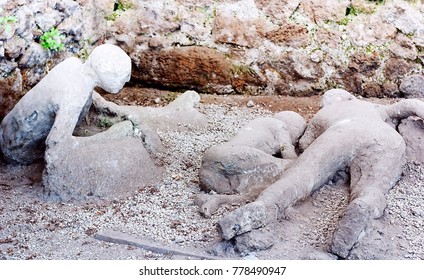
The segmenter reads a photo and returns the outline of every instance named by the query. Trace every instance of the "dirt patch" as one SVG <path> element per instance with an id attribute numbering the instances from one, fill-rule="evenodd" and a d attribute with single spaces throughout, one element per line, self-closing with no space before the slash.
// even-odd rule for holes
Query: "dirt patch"
<path id="1" fill-rule="evenodd" d="M 201 94 L 201 103 L 206 105 L 209 104 L 216 104 L 231 107 L 247 107 L 268 110 L 272 112 L 278 112 L 287 110 L 294 111 L 309 119 L 319 110 L 320 96 L 304 97 L 282 96 L 255 96 L 233 95 L 221 95 Z M 105 98 L 120 105 L 154 106 L 153 107 L 163 106 L 174 100 L 181 93 L 178 92 L 149 88 L 125 87 L 118 95 L 108 94 L 104 94 L 100 89 L 99 91 Z"/>

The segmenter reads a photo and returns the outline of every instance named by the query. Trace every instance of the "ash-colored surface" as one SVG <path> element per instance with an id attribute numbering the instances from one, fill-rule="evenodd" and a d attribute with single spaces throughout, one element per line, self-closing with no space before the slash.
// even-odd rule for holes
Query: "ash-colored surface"
<path id="1" fill-rule="evenodd" d="M 116 200 L 103 205 L 87 203 L 82 205 L 47 203 L 36 197 L 42 192 L 39 182 L 41 178 L 41 167 L 8 167 L 0 163 L 0 258 L 11 259 L 159 259 L 185 258 L 177 256 L 166 256 L 138 249 L 133 246 L 106 243 L 94 239 L 94 234 L 101 230 L 110 229 L 153 240 L 164 245 L 172 245 L 185 251 L 195 248 L 196 252 L 217 252 L 219 237 L 216 227 L 217 220 L 233 208 L 222 208 L 210 218 L 202 218 L 193 202 L 195 195 L 201 193 L 198 183 L 198 171 L 203 153 L 209 147 L 228 140 L 250 120 L 258 116 L 271 116 L 270 112 L 261 110 L 230 105 L 200 105 L 200 111 L 206 114 L 210 124 L 205 128 L 190 131 L 159 131 L 165 149 L 162 158 L 165 170 L 161 183 L 143 189 L 126 199 Z M 263 229 L 274 233 L 275 245 L 268 250 L 255 254 L 260 259 L 331 259 L 335 257 L 327 253 L 336 224 L 348 200 L 348 189 L 340 183 L 333 185 L 327 185 L 301 203 L 292 207 L 284 219 Z M 424 178 L 424 167 L 410 163 L 404 170 L 404 175 L 394 189 L 387 194 L 388 206 L 383 217 L 372 222 L 370 229 L 379 236 L 371 234 L 358 243 L 357 250 L 363 249 L 361 258 L 424 259 L 424 235 L 421 230 L 424 225 L 424 199 L 422 182 Z M 387 250 L 380 254 L 374 253 L 385 248 L 380 244 L 385 244 Z M 224 258 L 241 256 L 237 254 L 229 256 L 217 255 Z"/>

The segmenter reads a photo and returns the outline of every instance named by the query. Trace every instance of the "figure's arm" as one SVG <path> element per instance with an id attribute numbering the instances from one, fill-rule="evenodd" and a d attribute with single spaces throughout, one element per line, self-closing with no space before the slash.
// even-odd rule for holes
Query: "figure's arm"
<path id="1" fill-rule="evenodd" d="M 109 114 L 113 114 L 120 117 L 124 116 L 124 114 L 121 109 L 121 106 L 118 105 L 112 102 L 105 100 L 100 94 L 95 91 L 93 91 L 93 96 L 92 94 L 93 102 L 93 106 L 99 111 L 103 113 Z"/>
<path id="2" fill-rule="evenodd" d="M 44 157 L 47 164 L 55 162 L 61 154 L 58 150 L 70 148 L 76 144 L 75 137 L 72 136 L 75 127 L 78 121 L 79 117 L 79 112 L 73 111 L 75 112 L 70 113 L 63 110 L 59 109 L 56 113 L 55 121 L 48 135 L 45 143 L 46 145 L 46 149 Z"/>
<path id="3" fill-rule="evenodd" d="M 385 112 L 388 116 L 389 118 L 397 120 L 405 119 L 409 117 L 410 116 L 416 116 L 422 119 L 424 119 L 424 102 L 420 100 L 414 99 L 406 99 L 392 105 L 382 107 Z"/>

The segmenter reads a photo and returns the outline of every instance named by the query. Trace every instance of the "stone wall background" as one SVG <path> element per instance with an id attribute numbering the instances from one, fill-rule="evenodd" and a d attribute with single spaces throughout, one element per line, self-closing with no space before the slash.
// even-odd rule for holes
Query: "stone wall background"
<path id="1" fill-rule="evenodd" d="M 340 87 L 365 97 L 404 96 L 409 89 L 420 92 L 416 85 L 423 84 L 424 44 L 424 3 L 420 0 L 376 0 L 238 0 L 213 1 L 199 0 L 127 0 L 123 1 L 105 0 L 0 0 L 0 16 L 13 16 L 17 18 L 8 31 L 0 27 L 0 117 L 5 115 L 21 97 L 55 65 L 69 56 L 79 56 L 83 61 L 96 45 L 106 42 L 117 44 L 131 56 L 134 65 L 132 81 L 143 85 L 176 89 L 194 89 L 200 92 L 223 94 L 275 94 L 301 96 L 315 95 L 329 88 Z M 64 36 L 65 49 L 57 53 L 41 48 L 39 39 L 41 35 L 55 26 Z"/>

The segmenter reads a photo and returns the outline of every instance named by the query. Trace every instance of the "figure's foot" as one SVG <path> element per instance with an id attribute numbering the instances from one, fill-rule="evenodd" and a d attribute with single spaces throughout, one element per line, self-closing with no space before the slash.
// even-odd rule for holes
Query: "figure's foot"
<path id="1" fill-rule="evenodd" d="M 226 241 L 236 236 L 264 226 L 270 223 L 277 220 L 278 211 L 278 207 L 275 205 L 267 205 L 262 202 L 255 201 L 237 209 L 227 215 L 219 221 L 219 225 L 221 229 L 222 236 Z"/>
<path id="2" fill-rule="evenodd" d="M 219 207 L 223 203 L 220 195 L 198 194 L 200 195 L 197 195 L 194 201 L 194 202 L 199 208 L 199 212 L 205 216 L 206 217 L 211 217 L 211 215 L 217 211 Z"/>
<path id="3" fill-rule="evenodd" d="M 370 208 L 364 205 L 357 201 L 354 201 L 349 204 L 343 217 L 340 221 L 337 229 L 334 234 L 331 249 L 333 253 L 343 258 L 347 257 L 354 246 L 365 233 L 366 226 L 370 223 L 371 215 Z"/>

